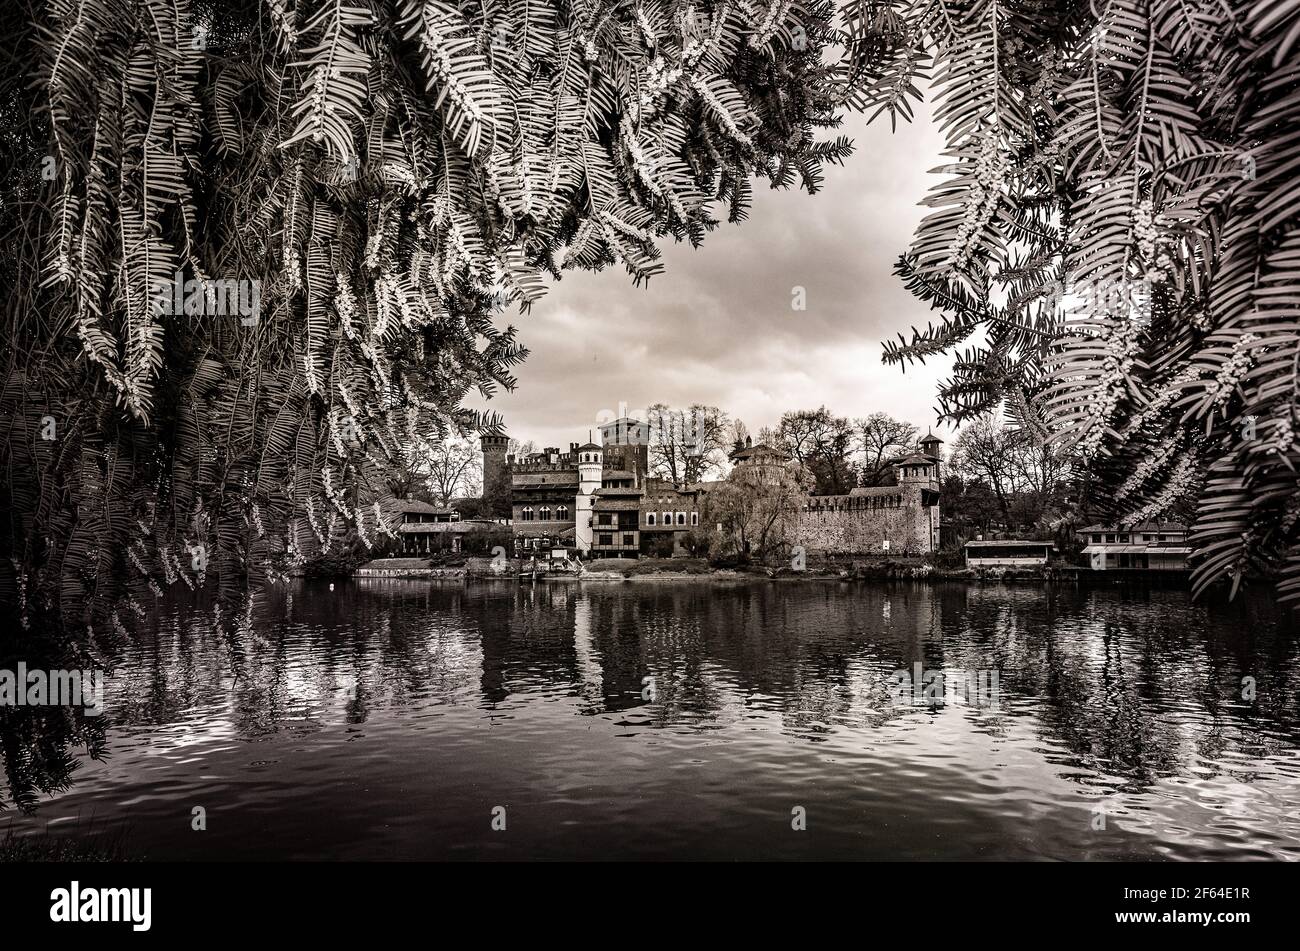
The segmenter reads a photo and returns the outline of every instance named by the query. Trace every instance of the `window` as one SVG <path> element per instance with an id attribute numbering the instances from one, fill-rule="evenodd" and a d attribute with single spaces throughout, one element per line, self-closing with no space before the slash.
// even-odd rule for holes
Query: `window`
<path id="1" fill-rule="evenodd" d="M 691 526 L 698 526 L 699 522 L 699 514 L 696 510 L 691 513 Z"/>
<path id="2" fill-rule="evenodd" d="M 533 520 L 534 511 L 531 506 L 525 506 L 521 512 L 521 521 L 529 521 Z"/>
<path id="3" fill-rule="evenodd" d="M 676 524 L 679 526 L 686 526 L 686 512 L 676 512 Z"/>
<path id="4" fill-rule="evenodd" d="M 1129 543 L 1129 537 L 1126 533 L 1119 536 L 1120 543 Z"/>
<path id="5" fill-rule="evenodd" d="M 656 525 L 656 516 L 654 512 L 650 512 L 646 514 L 646 525 L 652 527 Z"/>
<path id="6" fill-rule="evenodd" d="M 623 547 L 631 547 L 635 545 L 634 535 L 630 534 L 623 534 Z"/>
<path id="7" fill-rule="evenodd" d="M 672 513 L 668 512 L 662 512 L 662 524 L 666 526 L 672 526 Z"/>
<path id="8" fill-rule="evenodd" d="M 613 546 L 613 536 L 610 534 L 600 534 L 598 544 L 602 546 Z"/>
<path id="9" fill-rule="evenodd" d="M 1090 537 L 1094 543 L 1100 543 L 1102 540 L 1102 534 L 1094 534 Z"/>
<path id="10" fill-rule="evenodd" d="M 1108 543 L 1115 543 L 1115 536 L 1112 534 L 1107 534 L 1105 540 Z"/>
<path id="11" fill-rule="evenodd" d="M 545 521 L 550 520 L 551 514 L 551 510 L 549 506 L 543 506 L 540 510 L 540 520 Z"/>
<path id="12" fill-rule="evenodd" d="M 562 521 L 567 520 L 569 516 L 569 512 L 567 506 L 561 505 L 556 510 L 556 518 Z"/>

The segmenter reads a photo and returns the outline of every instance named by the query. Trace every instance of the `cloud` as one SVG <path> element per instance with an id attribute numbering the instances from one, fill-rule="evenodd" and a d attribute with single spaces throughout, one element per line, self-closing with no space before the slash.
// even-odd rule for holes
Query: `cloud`
<path id="1" fill-rule="evenodd" d="M 788 410 L 825 405 L 843 416 L 862 416 L 881 409 L 925 427 L 935 422 L 934 388 L 952 366 L 949 358 L 902 370 L 880 363 L 881 341 L 932 319 L 928 308 L 914 300 L 891 270 L 924 212 L 917 204 L 936 178 L 925 173 L 941 163 L 942 140 L 922 107 L 913 123 L 891 133 L 887 122 L 867 126 L 860 116 L 847 117 L 842 131 L 854 138 L 856 150 L 844 167 L 828 167 L 824 188 L 817 195 L 757 187 L 749 220 L 739 225 L 721 224 L 697 250 L 683 244 L 664 247 L 666 272 L 638 289 L 621 268 L 595 273 L 569 271 L 527 315 L 509 314 L 531 356 L 517 371 L 518 390 L 472 404 L 502 413 L 511 434 L 546 446 L 584 439 L 602 411 L 641 408 L 653 402 L 715 404 L 756 431 Z M 804 288 L 806 311 L 791 309 L 795 287 Z"/>

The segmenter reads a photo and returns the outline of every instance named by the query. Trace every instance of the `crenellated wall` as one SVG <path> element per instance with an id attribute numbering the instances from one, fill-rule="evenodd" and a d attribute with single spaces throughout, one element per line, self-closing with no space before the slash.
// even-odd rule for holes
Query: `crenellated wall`
<path id="1" fill-rule="evenodd" d="M 810 497 L 799 517 L 792 542 L 809 551 L 852 554 L 881 554 L 885 552 L 884 541 L 889 541 L 888 554 L 924 554 L 932 552 L 938 545 L 939 512 L 937 484 L 930 480 L 909 482 L 896 486 L 857 490 L 853 495 Z"/>

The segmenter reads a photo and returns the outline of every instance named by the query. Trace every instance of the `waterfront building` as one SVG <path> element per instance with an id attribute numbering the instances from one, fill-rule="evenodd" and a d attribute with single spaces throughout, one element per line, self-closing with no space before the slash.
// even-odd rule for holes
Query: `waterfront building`
<path id="1" fill-rule="evenodd" d="M 457 553 L 465 549 L 465 538 L 475 533 L 485 533 L 502 530 L 503 526 L 491 519 L 465 519 L 458 510 L 434 506 L 419 500 L 402 500 L 396 507 L 402 518 L 397 528 L 401 554 L 414 556 L 442 551 Z"/>
<path id="2" fill-rule="evenodd" d="M 1032 567 L 1046 565 L 1055 549 L 1054 543 L 1049 540 L 1002 539 L 998 540 L 975 540 L 967 542 L 964 547 L 966 567 Z"/>
<path id="3" fill-rule="evenodd" d="M 1185 524 L 1169 521 L 1146 521 L 1132 526 L 1096 524 L 1081 529 L 1078 534 L 1085 543 L 1083 553 L 1088 559 L 1088 567 L 1094 570 L 1111 570 L 1120 569 L 1162 571 L 1175 571 L 1188 570 L 1187 558 L 1193 550 L 1187 542 L 1188 528 Z"/>
<path id="4" fill-rule="evenodd" d="M 838 554 L 913 555 L 928 554 L 938 549 L 940 524 L 939 439 L 929 435 L 920 444 L 920 450 L 892 462 L 896 485 L 891 486 L 855 487 L 846 495 L 809 496 L 803 504 L 796 532 L 796 542 L 807 550 Z"/>
<path id="5" fill-rule="evenodd" d="M 566 453 L 553 446 L 521 457 L 499 454 L 506 437 L 495 435 L 491 455 L 484 443 L 484 485 L 508 479 L 515 553 L 564 548 L 602 558 L 683 555 L 688 534 L 700 527 L 707 490 L 721 483 L 697 483 L 681 486 L 649 475 L 649 425 L 626 417 L 600 427 L 600 442 L 572 443 Z M 896 486 L 859 487 L 842 496 L 811 496 L 799 489 L 790 500 L 793 541 L 810 552 L 865 554 L 924 554 L 937 550 L 939 539 L 939 438 L 927 435 L 913 452 L 893 462 Z M 781 449 L 754 443 L 751 439 L 729 455 L 734 467 L 731 481 L 774 486 L 790 483 L 790 459 Z"/>

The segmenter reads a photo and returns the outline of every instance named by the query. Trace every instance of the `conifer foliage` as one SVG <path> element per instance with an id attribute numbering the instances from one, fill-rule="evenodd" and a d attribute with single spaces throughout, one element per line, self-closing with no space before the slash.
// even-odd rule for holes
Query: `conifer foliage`
<path id="1" fill-rule="evenodd" d="M 853 74 L 855 105 L 872 113 L 907 118 L 919 87 L 928 80 L 948 150 L 941 180 L 924 200 L 930 209 L 897 269 L 916 295 L 942 311 L 937 321 L 886 347 L 886 362 L 904 362 L 955 351 L 955 371 L 940 392 L 941 410 L 961 421 L 1002 404 L 1024 428 L 1079 452 L 1099 481 L 1095 499 L 1108 501 L 1116 518 L 1137 521 L 1162 514 L 1183 497 L 1195 500 L 1196 589 L 1230 578 L 1235 589 L 1249 568 L 1281 566 L 1283 595 L 1300 599 L 1300 449 L 1295 440 L 1300 340 L 1300 5 L 1288 0 L 852 0 L 844 10 L 854 38 L 845 68 Z"/>
<path id="2" fill-rule="evenodd" d="M 842 77 L 822 63 L 837 40 L 829 0 L 263 0 L 20 0 L 6 5 L 0 64 L 0 165 L 4 360 L 0 370 L 0 601 L 16 607 L 24 626 L 46 618 L 73 632 L 121 630 L 169 585 L 238 587 L 273 579 L 352 532 L 366 544 L 394 529 L 383 473 L 418 441 L 495 424 L 461 405 L 467 393 L 513 386 L 511 370 L 526 354 L 500 314 L 529 306 L 564 269 L 622 265 L 638 283 L 660 272 L 660 239 L 699 241 L 721 218 L 744 219 L 754 178 L 816 190 L 823 163 L 847 156 L 847 140 L 814 136 L 835 124 Z"/>

